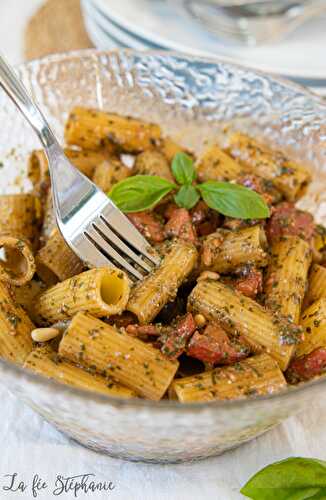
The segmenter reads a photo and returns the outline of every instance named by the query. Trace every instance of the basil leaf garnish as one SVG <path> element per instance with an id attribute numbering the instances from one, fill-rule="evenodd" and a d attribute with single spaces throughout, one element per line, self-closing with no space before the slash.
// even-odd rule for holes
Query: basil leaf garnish
<path id="1" fill-rule="evenodd" d="M 193 161 L 189 156 L 184 153 L 180 152 L 175 155 L 172 162 L 172 171 L 175 178 L 178 183 L 182 185 L 190 185 L 196 178 L 196 171 L 194 166 Z"/>
<path id="2" fill-rule="evenodd" d="M 306 458 L 293 457 L 273 464 L 266 467 L 251 478 L 241 490 L 242 494 L 253 500 L 304 500 L 308 499 L 315 500 L 319 500 L 326 499 L 326 461 Z"/>
<path id="3" fill-rule="evenodd" d="M 209 207 L 216 210 L 226 216 L 243 219 L 261 219 L 269 217 L 270 213 L 267 205 L 261 196 L 254 191 L 240 185 L 226 182 L 208 181 L 197 186 L 201 194 L 203 199 Z"/>
<path id="4" fill-rule="evenodd" d="M 199 200 L 200 196 L 198 192 L 194 186 L 189 185 L 185 185 L 180 188 L 178 192 L 174 197 L 175 202 L 178 206 L 183 208 L 190 209 L 194 207 Z"/>
<path id="5" fill-rule="evenodd" d="M 172 183 L 163 178 L 157 176 L 141 175 L 135 175 L 127 178 L 117 183 L 112 189 L 108 195 L 118 208 L 125 213 L 132 212 L 136 212 L 151 209 L 165 196 L 177 187 Z"/>
<path id="6" fill-rule="evenodd" d="M 192 185 L 197 176 L 192 158 L 183 153 L 176 153 L 172 163 L 172 170 L 177 182 L 182 185 L 174 198 L 178 206 L 190 209 L 202 198 L 210 208 L 214 209 L 226 216 L 243 219 L 261 219 L 269 217 L 270 213 L 267 205 L 261 196 L 254 191 L 240 185 L 226 182 L 208 181 L 202 184 Z M 116 184 L 108 195 L 121 211 L 126 213 L 142 211 L 152 209 L 163 197 L 179 187 L 165 179 L 158 176 L 142 175 L 136 175 L 123 180 Z"/>

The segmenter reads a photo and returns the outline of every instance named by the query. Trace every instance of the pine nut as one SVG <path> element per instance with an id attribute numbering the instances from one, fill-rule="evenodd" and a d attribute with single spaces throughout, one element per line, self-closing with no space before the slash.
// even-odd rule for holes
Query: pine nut
<path id="1" fill-rule="evenodd" d="M 59 330 L 55 328 L 37 328 L 39 329 L 34 329 L 31 333 L 32 339 L 37 342 L 46 342 L 56 337 L 60 334 Z"/>
<path id="2" fill-rule="evenodd" d="M 206 318 L 201 314 L 196 314 L 194 317 L 195 322 L 198 327 L 203 327 L 206 323 Z"/>
<path id="3" fill-rule="evenodd" d="M 219 276 L 220 277 L 218 273 L 211 271 L 203 271 L 197 279 L 197 282 L 203 280 L 210 279 L 215 280 L 219 280 Z"/>

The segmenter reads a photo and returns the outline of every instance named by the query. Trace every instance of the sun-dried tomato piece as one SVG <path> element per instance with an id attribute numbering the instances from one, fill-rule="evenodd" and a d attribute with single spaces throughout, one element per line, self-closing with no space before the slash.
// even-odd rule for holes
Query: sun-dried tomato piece
<path id="1" fill-rule="evenodd" d="M 310 213 L 299 210 L 292 203 L 284 202 L 275 207 L 274 212 L 267 224 L 266 232 L 269 242 L 274 242 L 285 236 L 298 236 L 307 241 L 310 241 L 315 231 L 315 226 L 313 217 Z"/>
<path id="2" fill-rule="evenodd" d="M 262 271 L 258 270 L 252 267 L 248 272 L 248 274 L 235 280 L 234 285 L 235 289 L 241 293 L 246 296 L 254 299 L 257 295 L 262 292 L 263 284 L 263 276 Z"/>
<path id="3" fill-rule="evenodd" d="M 223 328 L 216 323 L 212 322 L 207 325 L 203 334 L 196 332 L 192 337 L 189 343 L 187 350 L 188 355 L 204 362 L 209 363 L 214 365 L 219 364 L 227 365 L 232 364 L 248 356 L 249 352 L 249 347 L 239 341 L 236 342 L 231 340 Z"/>
<path id="4" fill-rule="evenodd" d="M 295 383 L 301 381 L 305 381 L 311 379 L 316 376 L 320 375 L 325 372 L 326 368 L 326 348 L 318 348 L 308 354 L 293 360 L 290 365 L 288 369 L 286 374 L 288 379 L 291 383 Z"/>
<path id="5" fill-rule="evenodd" d="M 165 226 L 164 232 L 166 237 L 176 237 L 184 240 L 190 242 L 195 243 L 197 239 L 196 231 L 192 223 L 189 211 L 183 208 L 178 208 L 173 210 L 169 220 Z"/>
<path id="6" fill-rule="evenodd" d="M 171 359 L 176 359 L 183 353 L 190 338 L 196 330 L 197 326 L 195 321 L 191 313 L 187 313 L 187 314 L 178 320 L 176 324 L 173 328 L 171 332 L 162 335 L 159 339 L 161 343 L 161 352 Z"/>
<path id="7" fill-rule="evenodd" d="M 153 242 L 162 242 L 164 239 L 164 230 L 163 225 L 157 217 L 153 213 L 147 212 L 137 212 L 133 213 L 129 213 L 128 216 L 129 219 L 142 234 L 149 240 Z"/>

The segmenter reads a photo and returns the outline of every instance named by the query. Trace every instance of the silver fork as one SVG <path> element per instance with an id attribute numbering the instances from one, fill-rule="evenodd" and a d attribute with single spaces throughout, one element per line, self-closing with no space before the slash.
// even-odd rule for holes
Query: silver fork
<path id="1" fill-rule="evenodd" d="M 91 267 L 98 267 L 115 266 L 124 270 L 134 279 L 141 279 L 149 273 L 159 263 L 159 259 L 154 250 L 128 219 L 98 187 L 77 170 L 68 160 L 40 110 L 30 96 L 22 83 L 17 77 L 14 71 L 0 54 L 0 85 L 22 113 L 37 134 L 45 150 L 48 160 L 51 179 L 54 209 L 58 226 L 66 242 L 81 259 Z"/>

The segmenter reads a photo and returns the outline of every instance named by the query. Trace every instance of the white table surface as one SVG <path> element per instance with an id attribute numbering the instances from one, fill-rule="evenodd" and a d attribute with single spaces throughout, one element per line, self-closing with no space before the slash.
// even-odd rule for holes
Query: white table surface
<path id="1" fill-rule="evenodd" d="M 306 456 L 326 459 L 326 415 L 321 406 L 312 407 L 304 411 L 301 415 L 290 419 L 282 425 L 258 439 L 222 456 L 196 463 L 180 465 L 155 465 L 137 464 L 111 458 L 88 450 L 70 441 L 54 429 L 30 409 L 26 407 L 4 389 L 0 388 L 0 498 L 33 498 L 29 487 L 34 474 L 39 474 L 50 486 L 37 496 L 42 500 L 49 500 L 54 497 L 51 489 L 57 473 L 69 476 L 90 473 L 95 474 L 97 481 L 112 481 L 116 488 L 109 493 L 97 493 L 86 495 L 91 499 L 138 500 L 238 500 L 243 498 L 239 493 L 240 488 L 252 474 L 267 464 L 291 456 Z M 22 62 L 22 33 L 27 20 L 43 0 L 0 0 L 0 47 L 12 63 Z M 29 485 L 25 493 L 4 491 L 2 487 L 9 483 L 3 475 L 16 473 L 18 478 Z M 65 499 L 75 498 L 72 492 L 60 496 Z M 82 493 L 78 498 L 87 498 Z"/>

